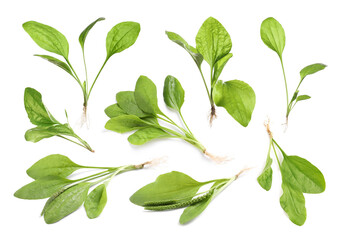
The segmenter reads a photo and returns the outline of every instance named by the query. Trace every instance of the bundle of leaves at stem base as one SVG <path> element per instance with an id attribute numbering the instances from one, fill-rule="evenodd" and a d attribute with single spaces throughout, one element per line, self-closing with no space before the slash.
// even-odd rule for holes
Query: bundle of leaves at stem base
<path id="1" fill-rule="evenodd" d="M 189 176 L 180 172 L 175 171 L 160 175 L 155 181 L 141 188 L 130 197 L 130 201 L 135 204 L 143 207 L 147 210 L 158 211 L 172 210 L 174 209 L 185 208 L 179 220 L 180 224 L 186 224 L 188 223 L 197 217 L 204 211 L 214 198 L 234 181 L 235 181 L 242 172 L 230 178 L 212 180 L 204 182 L 199 182 L 193 179 Z M 207 184 L 211 184 L 211 186 L 208 190 L 199 192 L 199 189 Z"/>
<path id="2" fill-rule="evenodd" d="M 177 113 L 182 122 L 181 126 L 175 122 L 158 108 L 157 91 L 155 84 L 150 79 L 145 76 L 140 76 L 137 81 L 134 91 L 123 91 L 116 94 L 116 104 L 111 105 L 105 109 L 105 113 L 111 118 L 106 124 L 104 128 L 120 133 L 136 131 L 127 138 L 129 142 L 134 145 L 141 145 L 155 139 L 173 138 L 184 140 L 197 148 L 207 156 L 216 161 L 221 161 L 223 158 L 216 157 L 207 152 L 205 147 L 197 140 L 189 128 L 184 119 L 181 110 L 184 100 L 185 93 L 179 81 L 174 76 L 167 76 L 165 80 L 163 92 L 163 97 L 166 104 L 169 108 Z"/>
<path id="3" fill-rule="evenodd" d="M 27 130 L 25 134 L 25 140 L 33 142 L 38 142 L 43 139 L 48 138 L 55 136 L 59 137 L 74 143 L 89 150 L 89 151 L 94 152 L 90 145 L 76 134 L 71 127 L 68 122 L 67 112 L 65 111 L 67 123 L 63 124 L 56 120 L 53 116 L 48 110 L 42 101 L 42 97 L 40 93 L 36 90 L 32 88 L 26 88 L 24 95 L 24 103 L 26 111 L 30 120 L 32 124 L 36 125 L 36 127 L 31 129 Z"/>
<path id="4" fill-rule="evenodd" d="M 190 45 L 179 35 L 173 32 L 166 31 L 167 36 L 174 42 L 185 49 L 190 55 L 196 64 L 203 81 L 207 93 L 211 108 L 210 119 L 210 124 L 216 116 L 216 112 L 215 105 L 226 109 L 229 114 L 240 124 L 245 127 L 249 124 L 255 106 L 256 98 L 253 89 L 245 82 L 238 80 L 232 80 L 224 82 L 219 78 L 226 64 L 233 55 L 230 51 L 232 47 L 232 42 L 230 36 L 222 24 L 210 16 L 202 25 L 197 34 L 195 39 L 196 43 L 196 48 Z M 209 87 L 202 69 L 202 64 L 204 60 L 210 65 L 210 82 Z"/>
<path id="5" fill-rule="evenodd" d="M 319 63 L 312 64 L 305 67 L 300 71 L 300 79 L 295 91 L 293 93 L 289 99 L 289 93 L 288 89 L 286 76 L 284 67 L 282 54 L 285 46 L 285 32 L 283 28 L 279 22 L 275 18 L 269 17 L 262 22 L 260 32 L 262 41 L 271 49 L 277 53 L 281 64 L 284 79 L 286 96 L 286 127 L 288 124 L 288 120 L 290 113 L 297 103 L 301 101 L 307 100 L 311 98 L 309 95 L 299 95 L 299 88 L 306 76 L 313 74 L 324 69 L 326 65 Z"/>
<path id="6" fill-rule="evenodd" d="M 92 219 L 98 217 L 103 210 L 107 202 L 107 195 L 106 188 L 112 178 L 119 174 L 129 171 L 141 169 L 152 162 L 146 162 L 139 165 L 128 165 L 117 167 L 104 167 L 82 166 L 75 163 L 65 156 L 57 154 L 53 154 L 41 159 L 28 169 L 26 174 L 35 180 L 24 186 L 15 192 L 14 196 L 21 199 L 48 199 L 43 209 L 41 214 L 47 224 L 51 224 L 57 222 L 80 208 L 83 203 L 88 218 Z M 94 174 L 84 177 L 76 179 L 72 178 L 72 173 L 80 169 L 85 170 L 91 169 L 98 170 Z"/>
<path id="7" fill-rule="evenodd" d="M 304 224 L 307 216 L 306 211 L 304 193 L 316 194 L 324 192 L 326 185 L 324 177 L 320 170 L 308 161 L 306 159 L 293 155 L 287 155 L 274 139 L 269 129 L 269 125 L 266 126 L 269 134 L 270 140 L 268 153 L 265 166 L 261 174 L 257 179 L 257 180 L 261 187 L 267 191 L 271 190 L 273 170 L 271 166 L 273 162 L 271 155 L 271 151 L 273 148 L 273 158 L 275 158 L 279 168 L 282 179 L 282 185 L 281 185 L 283 193 L 280 198 L 280 205 L 293 223 L 300 226 Z M 279 155 L 279 150 L 282 156 L 282 160 L 281 161 Z"/>
<path id="8" fill-rule="evenodd" d="M 114 26 L 108 33 L 106 39 L 106 50 L 107 54 L 100 69 L 91 85 L 88 78 L 84 47 L 85 45 L 85 41 L 89 32 L 97 22 L 104 20 L 104 18 L 99 18 L 93 22 L 82 31 L 79 37 L 79 42 L 81 47 L 84 66 L 84 77 L 82 78 L 78 75 L 69 60 L 69 45 L 65 36 L 57 30 L 49 26 L 34 21 L 30 21 L 23 24 L 24 29 L 37 44 L 39 46 L 43 49 L 61 56 L 65 61 L 59 59 L 48 55 L 36 55 L 56 65 L 68 73 L 79 85 L 83 94 L 84 103 L 83 104 L 84 121 L 86 121 L 86 117 L 88 102 L 93 88 L 101 72 L 109 59 L 115 54 L 120 53 L 134 44 L 140 32 L 140 27 L 139 23 L 129 21 L 120 23 Z"/>

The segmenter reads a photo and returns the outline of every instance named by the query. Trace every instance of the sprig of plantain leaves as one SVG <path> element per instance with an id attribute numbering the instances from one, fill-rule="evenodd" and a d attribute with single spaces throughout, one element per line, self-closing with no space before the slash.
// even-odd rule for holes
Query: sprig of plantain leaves
<path id="1" fill-rule="evenodd" d="M 295 224 L 300 226 L 304 224 L 306 220 L 306 214 L 305 199 L 303 193 L 322 193 L 325 189 L 326 185 L 324 177 L 320 170 L 308 161 L 306 159 L 293 155 L 287 155 L 270 134 L 270 143 L 265 166 L 261 174 L 257 179 L 257 180 L 261 187 L 267 191 L 271 190 L 273 169 L 271 167 L 273 161 L 271 157 L 271 149 L 274 149 L 274 156 L 277 161 L 282 178 L 282 187 L 283 193 L 280 198 L 280 205 L 287 214 L 290 220 Z M 282 160 L 279 159 L 276 148 L 276 146 L 282 155 Z"/>
<path id="2" fill-rule="evenodd" d="M 262 41 L 271 49 L 277 53 L 280 60 L 284 78 L 286 95 L 286 104 L 287 108 L 286 113 L 286 125 L 287 127 L 289 115 L 291 111 L 295 106 L 298 102 L 310 99 L 311 97 L 307 95 L 299 95 L 299 88 L 306 76 L 313 74 L 324 69 L 325 69 L 326 65 L 319 63 L 312 64 L 305 67 L 300 71 L 300 78 L 299 83 L 291 98 L 289 98 L 287 83 L 283 61 L 283 56 L 282 58 L 283 51 L 285 47 L 285 32 L 283 28 L 279 22 L 275 19 L 273 17 L 269 17 L 262 22 L 260 32 Z"/>
<path id="3" fill-rule="evenodd" d="M 66 112 L 67 123 L 63 124 L 56 120 L 43 103 L 41 94 L 36 90 L 32 88 L 26 88 L 24 95 L 24 103 L 27 114 L 32 124 L 36 125 L 36 127 L 31 129 L 27 130 L 25 134 L 25 140 L 33 142 L 38 142 L 43 139 L 48 138 L 55 136 L 62 138 L 81 146 L 92 152 L 94 152 L 90 145 L 76 134 L 71 127 L 68 122 L 67 112 Z M 68 138 L 69 137 L 75 138 L 78 142 L 74 141 Z"/>
<path id="4" fill-rule="evenodd" d="M 137 81 L 134 91 L 123 91 L 116 94 L 117 103 L 109 106 L 105 110 L 105 112 L 110 119 L 106 124 L 104 128 L 120 133 L 124 133 L 134 131 L 136 131 L 128 137 L 128 141 L 132 144 L 137 145 L 141 145 L 155 139 L 168 138 L 177 138 L 182 139 L 196 147 L 207 155 L 206 148 L 196 139 L 186 123 L 181 112 L 181 108 L 184 102 L 185 93 L 179 81 L 174 76 L 167 76 L 165 80 L 163 92 L 163 97 L 166 104 L 170 109 L 176 112 L 182 120 L 183 126 L 180 126 L 160 110 L 158 106 L 157 91 L 155 84 L 150 79 L 145 76 L 140 76 Z M 171 126 L 172 128 L 163 125 L 161 122 L 165 123 Z"/>
<path id="5" fill-rule="evenodd" d="M 179 35 L 173 32 L 166 31 L 168 38 L 182 47 L 188 52 L 196 64 L 203 80 L 204 84 L 211 106 L 210 124 L 216 116 L 215 105 L 225 108 L 230 115 L 240 124 L 245 127 L 249 124 L 255 106 L 256 98 L 253 89 L 245 82 L 238 80 L 232 80 L 224 82 L 219 78 L 226 64 L 233 55 L 230 51 L 232 47 L 232 42 L 230 36 L 222 24 L 217 20 L 211 17 L 209 17 L 201 26 L 196 37 L 196 48 L 190 45 Z M 202 65 L 204 59 L 210 65 L 210 86 L 209 88 L 206 82 L 205 77 L 202 71 Z"/>
<path id="6" fill-rule="evenodd" d="M 242 172 L 230 178 L 212 180 L 204 182 L 199 182 L 184 173 L 173 171 L 168 173 L 160 175 L 154 182 L 147 185 L 138 190 L 130 197 L 130 201 L 135 204 L 144 207 L 146 210 L 159 211 L 169 210 L 181 208 L 185 208 L 179 220 L 180 224 L 186 224 L 190 222 L 202 213 L 207 207 L 213 199 L 234 181 L 235 181 Z M 208 184 L 212 184 L 208 190 L 202 192 L 198 192 L 201 187 Z"/>
<path id="7" fill-rule="evenodd" d="M 23 24 L 23 28 L 40 47 L 47 51 L 57 54 L 64 58 L 65 62 L 52 56 L 44 55 L 36 55 L 54 64 L 64 70 L 74 78 L 79 85 L 83 93 L 84 103 L 83 102 L 84 114 L 86 115 L 89 98 L 93 88 L 101 72 L 109 59 L 115 54 L 120 53 L 134 44 L 140 32 L 140 24 L 135 22 L 122 22 L 114 26 L 108 33 L 106 39 L 106 50 L 107 54 L 102 66 L 94 79 L 93 83 L 89 86 L 89 82 L 85 57 L 85 41 L 89 32 L 97 22 L 104 20 L 104 18 L 99 18 L 85 28 L 85 30 L 79 35 L 79 41 L 82 51 L 85 73 L 85 79 L 81 80 L 70 63 L 69 58 L 69 45 L 65 36 L 57 30 L 47 25 L 34 21 L 30 21 Z"/>
<path id="8" fill-rule="evenodd" d="M 64 155 L 54 154 L 41 159 L 30 167 L 27 171 L 28 176 L 34 179 L 34 181 L 22 187 L 15 192 L 14 196 L 21 199 L 43 199 L 48 198 L 41 214 L 47 224 L 55 223 L 77 210 L 83 203 L 85 208 L 88 218 L 92 219 L 98 217 L 103 210 L 107 202 L 107 196 L 106 187 L 114 176 L 129 171 L 141 169 L 151 162 L 147 162 L 139 165 L 128 165 L 117 167 L 102 167 L 84 166 L 76 164 Z M 85 169 L 99 170 L 99 172 L 77 179 L 72 178 L 72 175 L 75 171 Z M 91 191 L 89 190 L 95 188 Z"/>

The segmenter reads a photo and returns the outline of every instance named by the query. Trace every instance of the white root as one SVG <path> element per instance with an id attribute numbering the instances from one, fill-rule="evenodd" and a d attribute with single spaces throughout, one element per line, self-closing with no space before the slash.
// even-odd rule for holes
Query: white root
<path id="1" fill-rule="evenodd" d="M 217 163 L 220 164 L 227 162 L 232 160 L 233 159 L 227 156 L 216 156 L 210 153 L 205 150 L 204 153 L 208 158 Z"/>

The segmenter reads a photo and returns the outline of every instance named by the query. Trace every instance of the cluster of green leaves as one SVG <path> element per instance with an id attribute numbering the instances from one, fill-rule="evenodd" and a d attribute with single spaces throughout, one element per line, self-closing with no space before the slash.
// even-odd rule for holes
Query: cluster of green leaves
<path id="1" fill-rule="evenodd" d="M 279 22 L 275 18 L 269 17 L 262 22 L 261 28 L 260 32 L 262 41 L 271 49 L 277 53 L 279 57 L 282 68 L 285 83 L 286 97 L 287 108 L 286 113 L 286 125 L 288 122 L 288 118 L 291 111 L 293 109 L 297 102 L 306 100 L 312 98 L 307 95 L 299 95 L 299 88 L 305 77 L 312 74 L 324 69 L 326 65 L 320 63 L 312 64 L 303 68 L 300 72 L 300 80 L 298 85 L 291 98 L 289 100 L 288 90 L 285 72 L 283 62 L 282 56 L 285 45 L 285 33 L 283 28 Z"/>
<path id="2" fill-rule="evenodd" d="M 47 60 L 69 73 L 76 81 L 82 89 L 84 100 L 84 111 L 86 112 L 88 101 L 94 85 L 107 62 L 114 54 L 121 52 L 134 44 L 140 32 L 140 27 L 139 23 L 133 22 L 122 22 L 114 26 L 108 33 L 106 39 L 106 48 L 107 54 L 103 64 L 96 76 L 90 88 L 87 73 L 87 67 L 86 65 L 84 48 L 87 35 L 94 25 L 98 22 L 104 20 L 104 18 L 99 18 L 86 27 L 79 37 L 79 42 L 81 46 L 85 71 L 85 80 L 81 81 L 72 66 L 69 60 L 69 45 L 65 36 L 54 28 L 34 21 L 30 21 L 23 24 L 23 28 L 40 47 L 48 51 L 59 55 L 64 58 L 65 62 L 54 57 L 46 55 L 35 55 Z"/>
<path id="3" fill-rule="evenodd" d="M 88 143 L 82 139 L 75 133 L 71 127 L 68 122 L 67 112 L 65 110 L 67 121 L 68 123 L 62 124 L 54 118 L 43 103 L 41 94 L 36 90 L 32 88 L 26 88 L 24 95 L 24 103 L 26 111 L 30 120 L 32 124 L 36 125 L 36 127 L 31 129 L 27 130 L 25 134 L 25 139 L 34 143 L 46 138 L 49 138 L 55 136 L 62 138 L 77 144 L 87 149 L 92 152 L 94 152 Z M 72 137 L 79 141 L 79 142 L 74 141 L 67 137 Z"/>
<path id="4" fill-rule="evenodd" d="M 266 164 L 261 174 L 257 179 L 261 187 L 267 191 L 270 190 L 272 183 L 272 176 L 273 172 L 271 166 L 273 161 L 271 157 L 271 149 L 273 148 L 275 157 L 277 161 L 282 177 L 282 187 L 283 193 L 280 199 L 280 205 L 287 214 L 290 220 L 295 224 L 300 226 L 303 225 L 306 220 L 306 214 L 305 199 L 303 193 L 322 193 L 325 189 L 326 185 L 324 177 L 320 170 L 305 159 L 298 156 L 291 155 L 287 155 L 272 137 L 271 138 L 267 157 Z M 284 160 L 280 161 L 275 146 L 279 149 L 282 155 L 283 159 Z"/>
<path id="5" fill-rule="evenodd" d="M 102 167 L 82 166 L 75 163 L 65 156 L 56 154 L 43 158 L 30 167 L 27 171 L 28 176 L 34 179 L 34 181 L 24 186 L 15 192 L 14 196 L 21 199 L 43 199 L 48 198 L 41 214 L 47 224 L 51 224 L 57 222 L 78 209 L 83 203 L 85 208 L 88 218 L 92 219 L 98 217 L 105 207 L 107 200 L 106 188 L 111 179 L 118 174 L 128 171 L 143 168 L 144 164 L 138 165 L 129 165 L 118 167 Z M 82 178 L 74 179 L 69 179 L 72 173 L 81 169 L 94 169 L 101 171 Z M 94 188 L 89 194 L 89 190 L 94 187 Z"/>
<path id="6" fill-rule="evenodd" d="M 137 81 L 134 91 L 123 91 L 116 94 L 116 104 L 111 105 L 105 109 L 105 112 L 110 119 L 106 124 L 104 128 L 120 133 L 124 133 L 134 131 L 136 131 L 128 137 L 128 141 L 132 144 L 137 145 L 142 145 L 154 139 L 167 138 L 180 138 L 190 143 L 205 153 L 206 149 L 194 136 L 188 127 L 181 113 L 181 108 L 184 102 L 185 93 L 179 81 L 174 76 L 167 76 L 165 80 L 163 92 L 163 97 L 166 104 L 169 108 L 177 112 L 183 123 L 182 127 L 177 124 L 160 110 L 158 106 L 157 91 L 155 84 L 150 79 L 145 76 L 140 76 Z M 176 130 L 171 129 L 160 124 L 158 120 L 162 121 L 174 128 L 176 128 Z"/>
<path id="7" fill-rule="evenodd" d="M 182 37 L 175 33 L 166 31 L 168 38 L 182 47 L 188 52 L 195 62 L 198 68 L 204 83 L 211 107 L 211 113 L 210 117 L 211 123 L 216 115 L 215 110 L 215 105 L 224 107 L 231 116 L 245 128 L 249 123 L 255 106 L 256 98 L 253 89 L 245 82 L 238 80 L 234 80 L 223 82 L 219 78 L 227 62 L 234 55 L 230 53 L 232 46 L 232 42 L 230 36 L 221 23 L 210 16 L 203 24 L 199 30 L 195 40 L 196 40 L 196 48 L 193 47 L 186 42 Z M 208 88 L 201 66 L 204 59 L 210 65 L 210 88 Z"/>
<path id="8" fill-rule="evenodd" d="M 185 208 L 180 218 L 180 224 L 185 224 L 191 221 L 201 214 L 207 207 L 212 200 L 221 192 L 235 180 L 237 179 L 238 175 L 227 179 L 219 179 L 203 182 L 199 182 L 193 179 L 189 176 L 180 172 L 174 171 L 172 172 L 160 175 L 155 181 L 141 188 L 130 197 L 130 201 L 135 204 L 143 207 L 147 210 L 159 211 L 175 209 L 181 208 Z M 199 192 L 199 189 L 203 186 L 209 184 L 213 184 L 207 191 Z"/>

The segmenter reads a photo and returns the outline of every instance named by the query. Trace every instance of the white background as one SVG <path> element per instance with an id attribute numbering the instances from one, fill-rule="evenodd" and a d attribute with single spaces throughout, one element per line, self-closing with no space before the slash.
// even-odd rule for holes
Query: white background
<path id="1" fill-rule="evenodd" d="M 209 238 L 220 239 L 338 239 L 338 137 L 338 69 L 339 18 L 336 1 L 193 1 L 58 1 L 5 1 L 0 6 L 1 30 L 0 46 L 1 59 L 1 171 L 1 239 L 137 239 L 195 239 Z M 41 158 L 54 153 L 64 154 L 77 163 L 84 165 L 105 166 L 118 166 L 133 163 L 138 163 L 160 157 L 167 157 L 167 162 L 150 169 L 131 172 L 115 177 L 108 188 L 108 202 L 101 216 L 93 221 L 88 219 L 83 208 L 55 224 L 47 225 L 39 215 L 45 200 L 32 201 L 16 199 L 13 194 L 17 189 L 31 181 L 24 171 Z M 230 156 L 233 161 L 218 165 L 208 160 L 196 149 L 185 142 L 172 140 L 162 140 L 138 147 L 130 145 L 127 140 L 128 134 L 122 135 L 104 130 L 104 124 L 108 120 L 103 111 L 109 105 L 115 102 L 115 93 L 124 90 L 132 90 L 139 75 L 146 75 L 157 84 L 160 108 L 176 120 L 176 115 L 165 107 L 162 98 L 163 79 L 169 74 L 177 77 L 186 91 L 186 97 L 182 111 L 191 129 L 211 153 Z M 237 123 L 221 108 L 217 108 L 218 118 L 210 129 L 207 118 L 209 110 L 207 97 L 198 70 L 189 55 L 181 48 L 167 39 L 164 30 L 175 31 L 195 47 L 195 36 L 204 20 L 212 15 L 225 26 L 232 39 L 234 57 L 230 60 L 221 76 L 223 80 L 240 79 L 250 84 L 256 92 L 257 100 L 251 123 L 245 129 Z M 106 17 L 105 21 L 98 23 L 89 34 L 85 46 L 90 80 L 94 77 L 106 57 L 105 42 L 106 34 L 116 24 L 123 21 L 135 21 L 141 23 L 141 32 L 135 45 L 110 59 L 93 90 L 89 104 L 90 129 L 80 128 L 79 124 L 82 108 L 82 97 L 80 87 L 67 73 L 32 54 L 49 54 L 37 46 L 22 28 L 21 24 L 32 19 L 53 26 L 66 36 L 70 45 L 70 61 L 83 80 L 84 74 L 78 36 L 84 28 L 98 17 Z M 129 202 L 129 197 L 139 188 L 153 181 L 160 174 L 175 170 L 183 172 L 200 181 L 232 176 L 245 167 L 253 167 L 215 199 L 200 216 L 188 225 L 182 227 L 178 222 L 182 210 L 163 212 L 147 212 Z M 279 205 L 281 178 L 276 162 L 273 163 L 274 178 L 271 191 L 267 192 L 257 184 L 256 179 L 264 165 L 268 148 L 268 138 L 263 124 L 268 116 L 271 120 L 274 137 L 287 154 L 298 155 L 307 159 L 319 168 L 325 176 L 327 187 L 325 192 L 317 195 L 305 194 L 308 217 L 303 227 L 292 224 Z M 33 127 L 27 117 L 23 103 L 24 87 L 33 87 L 42 93 L 44 102 L 55 117 L 65 123 L 64 109 L 67 109 L 71 125 L 96 150 L 94 154 L 64 140 L 56 138 L 47 139 L 35 144 L 24 140 L 25 131 Z M 329 65 L 325 70 L 306 78 L 301 87 L 301 93 L 313 96 L 310 100 L 298 104 L 292 112 L 288 131 L 283 134 L 283 126 L 285 110 L 285 93 L 281 69 L 277 55 L 263 44 L 260 38 L 260 23 L 269 16 L 275 17 L 284 27 L 286 35 L 286 47 L 283 55 L 290 93 L 292 94 L 299 80 L 299 71 L 307 65 L 319 62 Z"/>

